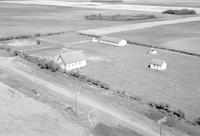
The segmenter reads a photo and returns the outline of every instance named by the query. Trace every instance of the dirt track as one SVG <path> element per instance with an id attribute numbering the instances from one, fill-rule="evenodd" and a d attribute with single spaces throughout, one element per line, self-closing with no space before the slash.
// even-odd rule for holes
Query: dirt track
<path id="1" fill-rule="evenodd" d="M 123 25 L 110 27 L 98 28 L 94 29 L 84 30 L 79 31 L 79 33 L 89 35 L 93 35 L 97 36 L 102 35 L 114 33 L 126 31 L 129 31 L 134 30 L 147 28 L 159 26 L 166 25 L 168 25 L 182 23 L 197 21 L 200 21 L 200 17 L 187 17 L 189 18 L 185 18 L 170 20 L 161 21 L 149 22 L 133 24 Z"/>

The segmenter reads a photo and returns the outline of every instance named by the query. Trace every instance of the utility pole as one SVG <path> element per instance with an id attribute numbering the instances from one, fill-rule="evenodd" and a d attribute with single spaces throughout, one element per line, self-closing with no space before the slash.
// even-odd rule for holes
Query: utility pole
<path id="1" fill-rule="evenodd" d="M 160 126 L 160 136 L 162 135 L 162 123 Z"/>
<path id="2" fill-rule="evenodd" d="M 81 93 L 77 91 L 75 92 L 74 105 L 74 109 L 76 116 L 78 112 L 78 95 Z"/>

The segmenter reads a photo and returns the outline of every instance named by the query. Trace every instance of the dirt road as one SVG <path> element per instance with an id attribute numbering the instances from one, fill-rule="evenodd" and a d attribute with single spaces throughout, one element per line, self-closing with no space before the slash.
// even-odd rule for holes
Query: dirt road
<path id="1" fill-rule="evenodd" d="M 182 23 L 197 21 L 200 21 L 200 17 L 189 17 L 187 18 L 176 19 L 170 20 L 161 21 L 149 22 L 141 23 L 131 24 L 125 25 L 115 26 L 100 28 L 84 30 L 79 31 L 79 33 L 87 35 L 93 35 L 98 36 L 108 34 L 115 33 L 119 32 L 128 31 L 134 30 L 147 28 L 159 26 L 166 25 L 168 25 Z"/>
<path id="2" fill-rule="evenodd" d="M 143 124 L 140 122 L 135 122 L 131 121 L 135 118 L 131 118 L 124 113 L 120 112 L 116 109 L 114 109 L 111 107 L 107 105 L 104 105 L 91 98 L 89 98 L 80 94 L 78 97 L 78 102 L 82 104 L 86 105 L 93 108 L 108 114 L 124 122 L 130 126 L 131 126 L 131 130 L 132 129 L 138 133 L 143 135 L 146 136 L 159 136 L 159 133 L 152 130 L 148 125 L 149 124 Z M 33 82 L 38 81 L 36 82 L 47 88 L 51 90 L 59 93 L 71 99 L 74 99 L 75 95 L 76 94 L 70 91 L 65 88 L 59 87 L 59 86 L 52 83 L 39 78 L 33 75 L 28 74 L 21 70 L 16 68 L 8 59 L 1 59 L 1 65 L 0 63 L 1 68 L 6 69 L 8 69 L 17 74 L 24 77 L 29 80 Z"/>

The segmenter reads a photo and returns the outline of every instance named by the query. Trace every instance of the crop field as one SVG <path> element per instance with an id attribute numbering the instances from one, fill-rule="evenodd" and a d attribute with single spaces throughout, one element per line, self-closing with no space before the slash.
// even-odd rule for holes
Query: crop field
<path id="1" fill-rule="evenodd" d="M 160 118 L 166 115 L 169 119 L 163 127 L 166 128 L 164 133 L 168 136 L 168 131 L 183 136 L 178 131 L 189 133 L 193 136 L 199 136 L 199 126 L 193 124 L 196 119 L 200 117 L 200 94 L 199 90 L 200 86 L 200 57 L 154 48 L 158 53 L 154 55 L 147 53 L 151 48 L 134 44 L 129 44 L 123 47 L 119 47 L 92 41 L 92 37 L 78 34 L 81 30 L 91 30 L 112 28 L 120 30 L 124 27 L 129 30 L 129 24 L 133 25 L 133 29 L 137 24 L 141 28 L 128 31 L 119 31 L 116 33 L 107 33 L 108 36 L 118 37 L 133 42 L 155 46 L 162 48 L 177 50 L 200 55 L 200 21 L 192 22 L 158 26 L 151 26 L 153 22 L 177 19 L 181 19 L 189 17 L 199 18 L 199 15 L 191 16 L 185 16 L 165 15 L 158 12 L 151 12 L 151 5 L 157 5 L 159 9 L 163 9 L 158 5 L 169 6 L 188 6 L 200 8 L 199 4 L 193 0 L 190 2 L 177 0 L 173 3 L 162 0 L 154 1 L 140 0 L 125 0 L 122 5 L 129 3 L 133 5 L 142 3 L 150 6 L 150 12 L 139 11 L 96 8 L 97 9 L 82 7 L 65 7 L 41 5 L 31 5 L 0 3 L 0 38 L 3 37 L 27 34 L 28 35 L 53 33 L 48 35 L 33 36 L 29 39 L 17 39 L 4 41 L 0 41 L 0 58 L 1 62 L 0 73 L 0 93 L 0 134 L 7 135 L 23 135 L 44 135 L 104 136 L 140 136 L 139 131 L 142 130 L 141 134 L 156 134 L 160 131 L 155 121 Z M 78 76 L 71 75 L 72 73 L 57 71 L 47 68 L 38 67 L 38 63 L 32 63 L 23 58 L 19 52 L 43 58 L 54 59 L 55 56 L 62 53 L 76 50 L 82 50 L 86 56 L 87 66 L 76 70 Z M 153 15 L 157 18 L 145 20 L 125 21 L 86 20 L 85 15 L 100 14 L 108 16 L 117 15 Z M 152 59 L 160 59 L 166 61 L 167 65 L 167 69 L 163 71 L 159 71 L 153 70 L 148 67 Z M 159 104 L 169 104 L 170 114 L 152 106 L 149 103 Z M 94 121 L 97 123 L 94 127 L 89 120 L 89 112 L 93 109 L 100 110 L 95 113 Z M 180 110 L 185 113 L 185 117 L 174 116 L 175 111 Z M 145 28 L 140 23 L 145 23 L 146 21 L 150 26 Z M 109 88 L 102 88 L 101 83 L 105 84 Z M 90 0 L 74 0 L 78 2 L 84 2 Z M 64 32 L 61 34 L 54 34 L 57 32 Z M 121 7 L 116 4 L 116 9 Z M 90 80 L 99 83 L 88 82 Z"/>
<path id="2" fill-rule="evenodd" d="M 161 26 L 144 29 L 123 32 L 112 34 L 110 35 L 126 39 L 133 42 L 144 43 L 144 44 L 153 45 L 160 47 L 166 47 L 164 48 L 174 49 L 182 51 L 184 51 L 192 53 L 200 54 L 200 48 L 199 43 L 200 43 L 199 39 L 200 35 L 199 31 L 200 29 L 200 23 L 198 20 L 197 22 L 193 22 L 187 23 L 177 24 Z"/>
<path id="3" fill-rule="evenodd" d="M 192 119 L 197 118 L 200 112 L 199 105 L 200 94 L 198 91 L 200 79 L 199 80 L 200 71 L 197 69 L 200 67 L 199 58 L 180 54 L 176 53 L 171 53 L 167 51 L 158 50 L 158 55 L 153 55 L 147 54 L 148 48 L 129 44 L 127 47 L 117 47 L 104 44 L 88 42 L 74 45 L 66 45 L 65 47 L 70 49 L 77 50 L 83 50 L 87 57 L 87 58 L 98 58 L 99 61 L 95 61 L 91 59 L 88 59 L 88 64 L 86 68 L 81 69 L 81 73 L 85 74 L 110 84 L 113 88 L 118 89 L 126 90 L 128 93 L 132 93 L 141 96 L 141 97 L 151 101 L 161 102 L 170 104 L 174 108 L 182 109 L 186 114 L 188 119 Z M 167 70 L 162 72 L 151 70 L 147 67 L 150 61 L 155 58 L 164 60 L 167 62 L 168 66 Z M 59 41 L 58 35 L 54 40 L 55 42 L 58 37 Z M 65 35 L 66 39 L 69 35 Z M 61 40 L 64 42 L 65 39 Z"/>
<path id="4" fill-rule="evenodd" d="M 168 1 L 164 0 L 155 0 L 157 1 L 151 0 L 124 0 L 125 3 L 134 4 L 148 5 L 152 5 L 165 6 L 178 6 L 176 5 L 180 6 L 193 7 L 200 7 L 200 1 L 196 0 L 166 0 Z"/>
<path id="5" fill-rule="evenodd" d="M 0 22 L 0 27 L 1 31 L 0 33 L 0 37 L 5 36 L 24 34 L 46 33 L 51 32 L 67 31 L 71 32 L 72 31 L 74 32 L 79 30 L 92 28 L 109 26 L 114 25 L 125 24 L 132 23 L 127 21 L 123 22 L 115 21 L 111 23 L 108 22 L 110 21 L 92 21 L 86 20 L 84 19 L 85 15 L 101 13 L 104 14 L 130 14 L 135 15 L 142 14 L 146 14 L 145 12 L 127 11 L 123 11 L 111 10 L 91 9 L 79 8 L 63 7 L 51 6 L 29 5 L 12 4 L 0 3 L 0 17 L 1 15 Z M 158 16 L 162 18 L 162 15 L 157 13 Z M 147 13 L 150 14 L 152 13 Z"/>

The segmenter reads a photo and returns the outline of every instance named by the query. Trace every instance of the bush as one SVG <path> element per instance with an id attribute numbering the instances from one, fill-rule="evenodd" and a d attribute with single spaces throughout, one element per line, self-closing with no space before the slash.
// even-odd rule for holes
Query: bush
<path id="1" fill-rule="evenodd" d="M 141 98 L 137 96 L 129 96 L 129 100 L 132 101 L 141 101 Z"/>
<path id="2" fill-rule="evenodd" d="M 13 50 L 13 55 L 18 56 L 19 55 L 19 51 L 15 50 L 14 52 Z"/>
<path id="3" fill-rule="evenodd" d="M 12 51 L 10 50 L 12 49 L 8 48 L 5 50 L 10 53 Z"/>
<path id="4" fill-rule="evenodd" d="M 60 70 L 60 66 L 53 61 L 52 60 L 44 59 L 40 59 L 40 58 L 36 56 L 32 56 L 27 54 L 23 52 L 22 54 L 19 54 L 19 51 L 13 51 L 13 54 L 18 55 L 19 55 L 25 59 L 33 63 L 38 64 L 36 65 L 42 69 L 49 69 L 53 72 L 55 72 Z M 65 71 L 61 71 L 66 74 L 74 77 L 82 81 L 90 83 L 97 86 L 105 89 L 109 89 L 110 88 L 108 84 L 104 83 L 99 80 L 94 79 L 90 78 L 85 75 L 82 75 L 78 72 L 71 71 L 69 72 Z"/>
<path id="5" fill-rule="evenodd" d="M 184 119 L 185 117 L 185 113 L 179 109 L 179 110 L 173 112 L 174 116 L 175 115 L 179 118 Z"/>
<path id="6" fill-rule="evenodd" d="M 40 39 L 39 41 L 38 39 L 36 42 L 37 45 L 40 45 L 41 43 Z"/>
<path id="7" fill-rule="evenodd" d="M 160 111 L 164 113 L 169 113 L 167 114 L 175 116 L 181 119 L 184 119 L 185 117 L 185 113 L 179 109 L 175 111 L 171 110 L 168 104 L 164 103 L 158 103 L 158 104 L 154 102 L 149 102 L 149 104 L 150 106 L 155 108 Z"/>
<path id="8" fill-rule="evenodd" d="M 125 97 L 126 95 L 126 91 L 124 90 L 118 90 L 116 91 L 119 96 L 121 97 Z"/>
<path id="9" fill-rule="evenodd" d="M 50 63 L 50 68 L 52 72 L 60 71 L 58 70 L 60 69 L 59 65 L 58 65 L 52 61 Z"/>
<path id="10" fill-rule="evenodd" d="M 41 33 L 37 33 L 33 36 L 36 37 L 41 37 Z"/>
<path id="11" fill-rule="evenodd" d="M 186 9 L 176 10 L 168 9 L 170 10 L 166 10 L 161 13 L 166 14 L 182 15 L 193 15 L 197 14 L 195 10 Z"/>
<path id="12" fill-rule="evenodd" d="M 100 87 L 101 85 L 101 88 L 108 89 L 111 87 L 109 85 L 105 83 L 101 83 Z"/>
<path id="13" fill-rule="evenodd" d="M 200 117 L 198 118 L 197 118 L 194 124 L 197 125 L 199 125 L 200 127 Z"/>

